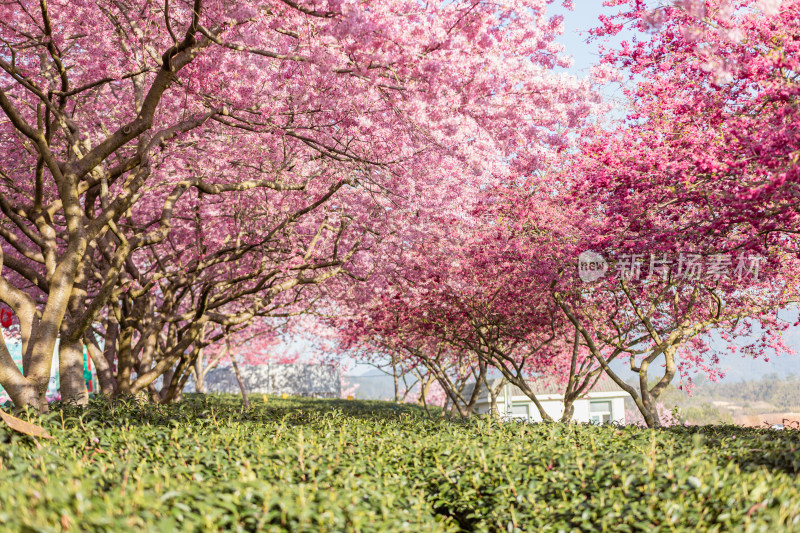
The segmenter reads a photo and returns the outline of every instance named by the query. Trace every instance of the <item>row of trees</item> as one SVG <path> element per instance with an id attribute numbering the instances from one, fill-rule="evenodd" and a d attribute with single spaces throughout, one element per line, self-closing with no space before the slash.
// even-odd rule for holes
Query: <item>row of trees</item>
<path id="1" fill-rule="evenodd" d="M 467 417 L 492 370 L 527 394 L 545 420 L 551 419 L 538 401 L 530 381 L 536 375 L 558 380 L 565 392 L 563 421 L 571 419 L 573 402 L 587 392 L 603 372 L 631 395 L 648 425 L 659 425 L 658 399 L 678 374 L 687 380 L 698 369 L 716 377 L 720 360 L 736 354 L 758 358 L 788 351 L 781 336 L 788 326 L 781 311 L 797 302 L 796 256 L 772 249 L 768 261 L 760 256 L 742 256 L 723 269 L 709 270 L 720 255 L 706 257 L 703 251 L 691 251 L 696 269 L 679 256 L 672 264 L 643 246 L 621 252 L 609 245 L 600 249 L 610 264 L 606 275 L 589 283 L 577 277 L 579 251 L 597 247 L 594 222 L 599 217 L 570 212 L 566 204 L 543 206 L 541 199 L 520 198 L 514 195 L 508 204 L 497 204 L 481 214 L 486 224 L 469 234 L 460 234 L 457 242 L 438 242 L 422 248 L 404 271 L 392 270 L 382 286 L 376 282 L 363 287 L 348 305 L 347 318 L 335 320 L 342 334 L 342 348 L 403 362 L 407 370 L 422 368 L 446 391 L 455 412 Z M 512 207 L 519 218 L 513 222 L 498 216 Z M 623 369 L 629 368 L 637 383 L 632 385 Z M 737 261 L 747 265 L 739 277 Z M 477 382 L 479 387 L 465 389 L 466 382 Z"/>
<path id="2" fill-rule="evenodd" d="M 417 243 L 404 270 L 389 271 L 381 283 L 372 282 L 349 305 L 353 318 L 345 323 L 343 347 L 372 352 L 382 349 L 411 368 L 424 367 L 449 394 L 453 411 L 468 416 L 491 368 L 527 394 L 545 420 L 550 419 L 528 384 L 531 377 L 544 376 L 559 380 L 565 393 L 563 421 L 571 418 L 573 404 L 603 372 L 631 395 L 648 426 L 660 426 L 659 397 L 678 375 L 688 386 L 695 371 L 718 378 L 720 360 L 734 354 L 762 358 L 788 352 L 781 335 L 790 325 L 783 318 L 798 300 L 797 247 L 798 125 L 800 2 L 783 2 L 779 9 L 756 8 L 756 2 L 687 1 L 649 11 L 642 1 L 623 2 L 619 17 L 606 19 L 596 35 L 616 33 L 625 26 L 652 33 L 641 41 L 605 52 L 598 75 L 627 78 L 628 118 L 619 125 L 596 121 L 581 131 L 580 146 L 563 161 L 523 181 L 492 189 L 456 234 Z M 463 387 L 468 378 L 479 386 Z"/>
<path id="3" fill-rule="evenodd" d="M 545 15 L 546 2 L 420 4 L 406 1 L 299 3 L 282 0 L 245 2 L 142 2 L 123 0 L 52 3 L 21 0 L 0 6 L 0 107 L 4 112 L 0 133 L 4 154 L 0 176 L 2 263 L 0 299 L 13 310 L 24 355 L 21 372 L 0 342 L 0 382 L 16 404 L 46 409 L 44 394 L 57 344 L 63 400 L 86 403 L 82 347 L 88 345 L 104 394 L 121 395 L 148 392 L 157 401 L 175 399 L 203 348 L 263 318 L 290 317 L 309 311 L 325 293 L 324 285 L 341 275 L 363 281 L 383 258 L 382 239 L 403 232 L 407 219 L 447 210 L 502 176 L 534 169 L 565 141 L 559 130 L 575 126 L 592 108 L 585 83 L 550 71 L 564 62 L 552 43 L 559 26 Z"/>
<path id="4" fill-rule="evenodd" d="M 658 398 L 675 376 L 700 368 L 713 374 L 721 353 L 708 342 L 711 333 L 753 356 L 782 349 L 780 311 L 797 300 L 796 245 L 799 1 L 786 0 L 777 9 L 754 1 L 688 0 L 650 11 L 641 1 L 618 1 L 620 16 L 603 20 L 597 38 L 633 26 L 644 31 L 642 40 L 605 53 L 593 80 L 578 80 L 558 70 L 569 63 L 555 43 L 561 20 L 546 16 L 547 1 L 421 3 L 393 0 L 362 2 L 147 2 L 104 0 L 58 4 L 20 0 L 0 6 L 0 140 L 5 156 L 0 164 L 0 300 L 11 308 L 24 355 L 21 372 L 0 342 L 0 383 L 16 403 L 47 410 L 44 394 L 57 344 L 63 400 L 86 403 L 82 349 L 86 344 L 106 395 L 148 394 L 154 401 L 174 401 L 192 374 L 197 378 L 233 343 L 274 343 L 274 323 L 310 314 L 339 331 L 339 347 L 363 358 L 384 357 L 419 377 L 422 394 L 434 381 L 447 393 L 451 408 L 467 417 L 480 389 L 463 398 L 466 382 L 485 383 L 493 371 L 526 392 L 547 418 L 527 380 L 534 375 L 548 375 L 565 386 L 565 413 L 603 372 L 631 394 L 648 425 L 659 425 Z M 627 77 L 628 118 L 609 124 L 592 84 Z M 614 361 L 624 361 L 639 381 L 632 387 Z"/>

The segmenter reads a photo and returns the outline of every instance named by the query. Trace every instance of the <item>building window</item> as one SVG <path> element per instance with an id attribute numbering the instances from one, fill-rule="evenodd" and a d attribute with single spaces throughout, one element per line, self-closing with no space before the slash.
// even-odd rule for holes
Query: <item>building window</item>
<path id="1" fill-rule="evenodd" d="M 528 420 L 529 415 L 528 404 L 512 404 L 510 411 L 510 416 L 515 419 Z"/>
<path id="2" fill-rule="evenodd" d="M 611 422 L 612 406 L 612 401 L 590 401 L 590 422 L 597 424 L 601 424 Z"/>

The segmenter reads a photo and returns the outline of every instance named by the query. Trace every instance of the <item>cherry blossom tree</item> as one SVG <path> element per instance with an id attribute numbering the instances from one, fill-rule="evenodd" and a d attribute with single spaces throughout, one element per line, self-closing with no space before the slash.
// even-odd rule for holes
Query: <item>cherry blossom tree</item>
<path id="1" fill-rule="evenodd" d="M 359 286 L 342 329 L 347 344 L 356 344 L 366 356 L 403 363 L 411 369 L 423 366 L 434 375 L 461 416 L 469 416 L 483 390 L 488 387 L 488 374 L 494 370 L 501 374 L 504 382 L 516 385 L 534 402 L 544 420 L 551 420 L 532 388 L 530 380 L 544 376 L 554 378 L 566 388 L 564 417 L 571 419 L 573 402 L 587 391 L 602 369 L 577 339 L 575 330 L 560 312 L 552 296 L 552 286 L 558 281 L 559 265 L 569 258 L 572 248 L 559 245 L 574 239 L 569 232 L 570 221 L 554 213 L 565 212 L 552 197 L 539 193 L 536 200 L 517 198 L 514 192 L 528 188 L 486 189 L 467 218 L 442 220 L 437 226 L 459 228 L 456 233 L 437 235 L 430 231 L 403 249 L 402 260 L 367 286 Z M 467 395 L 463 394 L 467 380 L 475 384 Z M 464 370 L 456 363 L 460 360 L 468 363 Z M 451 379 L 447 370 L 456 370 Z"/>
<path id="2" fill-rule="evenodd" d="M 618 123 L 601 123 L 585 131 L 571 172 L 577 208 L 597 222 L 583 245 L 605 257 L 614 272 L 591 285 L 567 287 L 555 292 L 560 305 L 606 372 L 633 396 L 648 426 L 659 424 L 657 397 L 676 375 L 693 367 L 714 374 L 719 355 L 708 342 L 712 331 L 731 347 L 762 358 L 771 351 L 787 351 L 779 334 L 787 327 L 778 313 L 797 301 L 796 256 L 797 206 L 797 35 L 800 5 L 797 1 L 774 2 L 685 0 L 655 7 L 639 1 L 607 2 L 625 7 L 617 17 L 604 17 L 596 36 L 616 34 L 625 26 L 641 32 L 636 40 L 603 52 L 601 71 L 625 78 L 626 118 Z M 638 379 L 638 387 L 630 387 L 607 363 L 623 356 Z M 652 385 L 653 364 L 664 366 Z"/>
<path id="3" fill-rule="evenodd" d="M 0 381 L 17 404 L 47 409 L 43 397 L 57 338 L 63 399 L 85 403 L 81 347 L 92 324 L 117 322 L 132 338 L 127 307 L 154 305 L 142 291 L 158 291 L 154 274 L 137 289 L 134 271 L 147 269 L 147 251 L 172 247 L 178 257 L 185 246 L 176 239 L 181 221 L 208 214 L 209 197 L 232 202 L 231 196 L 302 190 L 314 194 L 334 190 L 324 203 L 339 207 L 346 188 L 354 227 L 370 228 L 377 209 L 383 218 L 416 212 L 410 198 L 425 198 L 424 214 L 437 210 L 463 180 L 490 181 L 503 174 L 532 172 L 566 142 L 558 128 L 574 125 L 592 104 L 580 82 L 549 70 L 566 62 L 553 42 L 561 21 L 547 17 L 545 0 L 432 4 L 402 1 L 298 3 L 281 0 L 239 3 L 183 1 L 155 4 L 130 0 L 92 0 L 64 3 L 20 1 L 0 5 L 0 106 L 6 118 L 0 125 L 4 164 L 0 172 L 0 199 L 3 270 L 0 299 L 12 307 L 22 327 L 23 372 L 0 350 Z M 192 340 L 203 325 L 171 325 L 175 349 L 198 351 Z M 182 314 L 206 310 L 211 293 L 180 288 L 193 294 L 194 303 L 182 306 Z M 237 233 L 235 227 L 202 225 L 204 234 L 222 230 L 217 242 Z M 167 371 L 177 353 L 171 353 L 152 367 L 156 372 Z M 195 266 L 212 258 L 196 255 Z M 124 377 L 132 363 L 122 363 Z"/>
<path id="4" fill-rule="evenodd" d="M 619 33 L 624 27 L 638 32 L 633 41 L 603 51 L 600 70 L 623 80 L 626 119 L 584 132 L 581 152 L 588 158 L 578 171 L 584 178 L 580 191 L 586 210 L 602 201 L 609 216 L 616 217 L 620 226 L 629 225 L 639 233 L 665 232 L 666 236 L 724 253 L 740 251 L 760 254 L 774 245 L 797 251 L 798 205 L 800 118 L 798 73 L 800 69 L 800 2 L 793 0 L 684 0 L 658 5 L 637 0 L 617 0 L 605 3 L 621 7 L 619 16 L 602 18 L 603 24 L 593 32 L 598 38 Z M 669 217 L 676 223 L 668 226 L 654 222 Z"/>
<path id="5" fill-rule="evenodd" d="M 135 394 L 147 388 L 154 395 L 153 382 L 160 376 L 164 377 L 158 399 L 170 402 L 182 389 L 200 352 L 205 346 L 225 339 L 233 332 L 248 328 L 242 335 L 257 336 L 264 317 L 288 316 L 302 312 L 313 302 L 313 298 L 304 299 L 308 288 L 336 275 L 359 248 L 342 236 L 349 224 L 341 215 L 324 209 L 309 221 L 304 217 L 333 195 L 329 191 L 308 197 L 308 205 L 289 203 L 288 214 L 280 209 L 280 202 L 267 214 L 252 210 L 243 210 L 228 198 L 224 210 L 193 217 L 190 227 L 175 229 L 169 242 L 137 251 L 125 272 L 130 283 L 122 285 L 111 306 L 110 321 L 97 329 L 105 341 L 105 355 L 96 362 L 99 373 L 109 374 L 107 391 L 112 394 Z M 209 235 L 203 233 L 199 218 L 219 229 Z M 220 232 L 219 228 L 233 226 L 230 232 Z M 110 370 L 116 360 L 117 369 Z M 255 320 L 254 328 L 247 327 Z"/>
<path id="6" fill-rule="evenodd" d="M 769 350 L 788 351 L 780 335 L 788 326 L 779 316 L 779 311 L 797 301 L 797 281 L 791 273 L 761 272 L 768 279 L 739 279 L 729 273 L 693 272 L 674 266 L 662 276 L 638 279 L 619 267 L 630 260 L 623 257 L 613 262 L 616 273 L 587 287 L 556 293 L 555 297 L 564 313 L 580 333 L 585 344 L 609 376 L 632 396 L 649 426 L 658 425 L 657 399 L 678 373 L 686 377 L 691 370 L 704 370 L 713 378 L 718 372 L 716 365 L 727 352 L 738 352 L 755 357 L 764 357 Z M 616 359 L 624 359 L 638 381 L 638 386 L 629 385 L 609 364 Z M 726 347 L 721 349 L 712 345 L 711 334 L 721 335 Z M 796 265 L 789 261 L 787 268 L 796 270 Z"/>
<path id="7" fill-rule="evenodd" d="M 659 425 L 658 397 L 678 373 L 684 377 L 696 370 L 717 376 L 719 359 L 732 351 L 765 358 L 771 351 L 786 352 L 781 335 L 788 326 L 779 313 L 799 300 L 796 256 L 781 248 L 771 249 L 768 255 L 719 253 L 740 237 L 735 231 L 720 236 L 707 247 L 672 230 L 695 212 L 675 210 L 665 217 L 653 211 L 647 220 L 621 220 L 601 190 L 591 211 L 586 208 L 585 197 L 575 193 L 582 190 L 586 155 L 577 151 L 564 165 L 527 188 L 512 190 L 506 199 L 492 206 L 497 213 L 507 212 L 507 232 L 498 242 L 515 252 L 503 266 L 501 255 L 487 263 L 508 272 L 534 272 L 536 283 L 510 283 L 509 301 L 551 301 L 564 322 L 554 322 L 553 331 L 560 334 L 561 346 L 553 345 L 550 358 L 553 370 L 540 371 L 566 380 L 565 397 L 578 397 L 587 391 L 601 370 L 632 396 L 648 425 Z M 631 386 L 613 363 L 624 359 L 638 383 Z M 587 252 L 594 252 L 600 270 L 584 270 Z M 492 279 L 503 279 L 500 272 L 494 272 L 479 286 L 489 287 Z M 711 336 L 718 336 L 722 342 L 714 344 Z"/>

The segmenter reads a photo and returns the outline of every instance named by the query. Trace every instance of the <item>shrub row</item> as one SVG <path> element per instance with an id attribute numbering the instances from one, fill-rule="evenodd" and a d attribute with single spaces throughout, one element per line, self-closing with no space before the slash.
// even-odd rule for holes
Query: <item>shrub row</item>
<path id="1" fill-rule="evenodd" d="M 192 396 L 179 405 L 109 404 L 97 399 L 85 412 L 60 407 L 38 420 L 56 439 L 39 441 L 0 428 L 0 523 L 3 529 L 49 531 L 189 530 L 292 531 L 562 531 L 721 530 L 773 531 L 800 528 L 800 432 L 718 427 L 651 430 L 630 427 L 504 423 L 482 418 L 461 422 L 427 419 L 417 408 L 386 403 L 266 398 L 244 412 L 237 398 Z"/>

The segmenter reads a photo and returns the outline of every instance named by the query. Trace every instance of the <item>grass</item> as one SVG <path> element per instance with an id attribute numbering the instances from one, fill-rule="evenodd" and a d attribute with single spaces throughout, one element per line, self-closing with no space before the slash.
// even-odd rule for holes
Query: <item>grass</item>
<path id="1" fill-rule="evenodd" d="M 86 411 L 60 406 L 38 420 L 56 439 L 40 441 L 0 428 L 0 526 L 5 530 L 38 531 L 202 530 L 279 531 L 579 531 L 800 530 L 800 432 L 737 428 L 732 426 L 652 430 L 629 427 L 503 423 L 479 417 L 466 423 L 428 419 L 417 407 L 380 402 L 266 398 L 255 397 L 253 408 L 245 412 L 236 396 L 190 396 L 182 403 L 170 406 L 94 401 Z"/>

